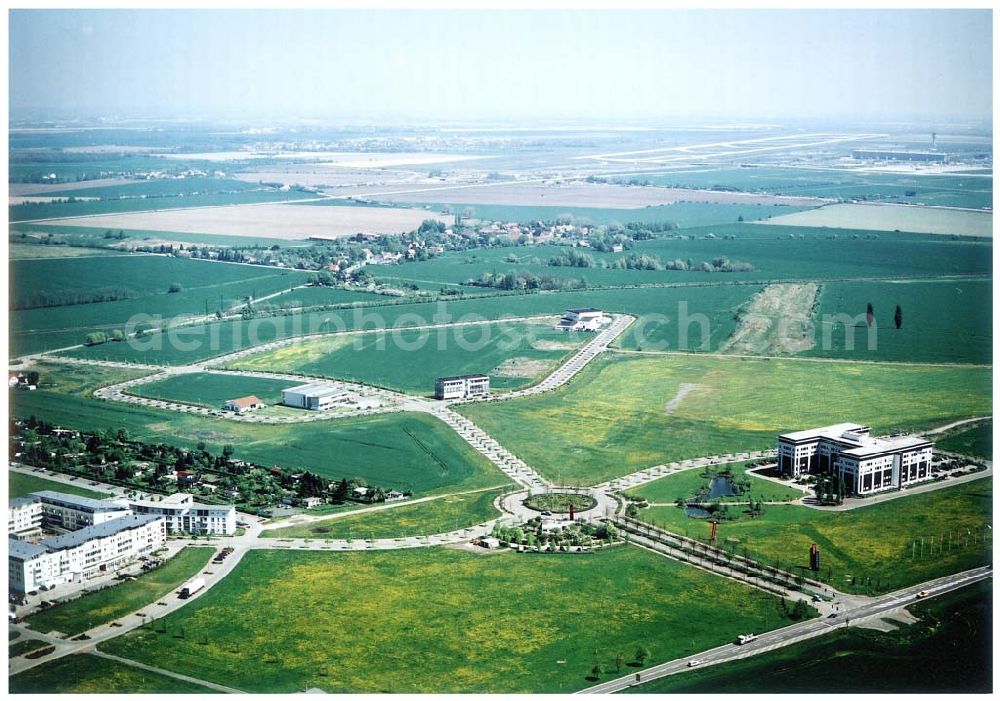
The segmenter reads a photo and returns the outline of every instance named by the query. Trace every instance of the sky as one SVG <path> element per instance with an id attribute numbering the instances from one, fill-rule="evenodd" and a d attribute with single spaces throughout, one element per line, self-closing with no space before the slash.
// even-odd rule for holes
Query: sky
<path id="1" fill-rule="evenodd" d="M 731 10 L 542 11 L 256 10 L 46 10 L 12 11 L 9 16 L 9 101 L 12 119 L 46 116 L 223 119 L 382 119 L 396 122 L 436 120 L 483 122 L 547 120 L 639 122 L 666 119 L 853 118 L 879 120 L 992 119 L 992 16 L 988 10 L 897 10 Z"/>

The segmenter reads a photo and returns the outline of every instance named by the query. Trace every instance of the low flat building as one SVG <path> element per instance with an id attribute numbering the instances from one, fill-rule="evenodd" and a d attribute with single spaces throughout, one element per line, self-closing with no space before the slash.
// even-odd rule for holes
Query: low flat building
<path id="1" fill-rule="evenodd" d="M 437 378 L 435 384 L 435 397 L 440 400 L 455 399 L 463 399 L 489 395 L 489 376 L 478 374 L 465 375 Z"/>
<path id="2" fill-rule="evenodd" d="M 39 499 L 42 505 L 43 523 L 45 527 L 74 531 L 83 528 L 126 516 L 130 514 L 128 506 L 115 501 L 107 501 L 46 490 L 30 494 Z"/>
<path id="3" fill-rule="evenodd" d="M 52 537 L 35 544 L 17 540 L 9 540 L 9 590 L 21 594 L 44 587 L 48 588 L 71 582 L 78 582 L 116 570 L 139 557 L 155 550 L 165 542 L 166 532 L 163 518 L 151 515 L 128 515 L 62 535 Z"/>
<path id="4" fill-rule="evenodd" d="M 600 327 L 606 323 L 606 318 L 601 310 L 592 307 L 588 308 L 579 308 L 567 309 L 560 321 L 553 327 L 557 330 L 572 331 L 597 331 Z"/>
<path id="5" fill-rule="evenodd" d="M 12 499 L 9 503 L 8 528 L 9 537 L 21 540 L 35 537 L 40 535 L 43 522 L 43 509 L 40 497 L 28 496 Z"/>
<path id="6" fill-rule="evenodd" d="M 342 387 L 334 384 L 316 382 L 293 387 L 282 391 L 282 404 L 286 406 L 310 410 L 322 410 L 330 408 L 337 404 L 350 401 L 353 395 Z"/>
<path id="7" fill-rule="evenodd" d="M 167 534 L 184 533 L 224 535 L 231 535 L 235 533 L 236 525 L 236 511 L 233 505 L 208 505 L 195 502 L 192 494 L 176 493 L 167 496 L 159 501 L 129 501 L 128 505 L 134 513 L 156 515 L 164 517 Z"/>
<path id="8" fill-rule="evenodd" d="M 848 495 L 864 495 L 892 490 L 933 479 L 932 469 L 933 443 L 921 437 L 907 436 L 872 437 L 867 426 L 856 424 L 838 424 L 832 426 L 784 434 L 778 437 L 778 467 L 782 474 L 795 477 L 808 473 L 833 474 L 840 478 Z"/>
<path id="9" fill-rule="evenodd" d="M 240 414 L 265 407 L 265 404 L 255 396 L 251 395 L 249 396 L 228 400 L 223 404 L 223 409 Z"/>

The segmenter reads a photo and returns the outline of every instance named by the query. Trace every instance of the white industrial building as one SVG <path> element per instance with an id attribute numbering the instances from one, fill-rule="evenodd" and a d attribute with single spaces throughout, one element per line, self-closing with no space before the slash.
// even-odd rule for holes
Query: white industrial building
<path id="1" fill-rule="evenodd" d="M 777 456 L 779 471 L 794 478 L 806 473 L 824 473 L 837 475 L 843 482 L 847 494 L 864 495 L 890 490 L 933 479 L 931 466 L 934 444 L 923 438 L 911 436 L 871 437 L 869 427 L 859 424 L 845 423 L 825 427 L 783 434 L 778 437 Z"/>
<path id="2" fill-rule="evenodd" d="M 81 496 L 46 490 L 32 493 L 30 496 L 38 498 L 42 506 L 43 523 L 46 527 L 71 531 L 75 531 L 92 525 L 96 525 L 131 514 L 128 506 L 114 501 L 103 501 Z"/>
<path id="3" fill-rule="evenodd" d="M 234 535 L 236 527 L 236 511 L 233 505 L 208 505 L 195 502 L 191 494 L 176 493 L 166 496 L 161 501 L 148 501 L 136 500 L 127 502 L 133 513 L 156 515 L 164 517 L 167 534 L 182 533 L 225 535 Z"/>
<path id="4" fill-rule="evenodd" d="M 9 503 L 8 532 L 9 537 L 21 540 L 35 537 L 41 534 L 41 529 L 43 522 L 43 509 L 41 501 L 38 497 L 29 496 L 12 499 Z"/>
<path id="5" fill-rule="evenodd" d="M 602 310 L 592 308 L 581 308 L 567 309 L 563 316 L 554 328 L 558 330 L 573 331 L 596 331 L 610 319 L 604 316 Z"/>
<path id="6" fill-rule="evenodd" d="M 139 556 L 153 552 L 165 542 L 166 532 L 163 517 L 150 515 L 127 515 L 34 543 L 9 538 L 9 589 L 20 594 L 71 582 L 77 582 L 115 570 Z"/>
<path id="7" fill-rule="evenodd" d="M 310 410 L 322 410 L 327 409 L 337 404 L 352 401 L 355 397 L 342 387 L 333 384 L 316 382 L 282 390 L 282 404 L 286 406 Z"/>
<path id="8" fill-rule="evenodd" d="M 465 375 L 437 378 L 435 384 L 435 397 L 440 400 L 473 398 L 474 397 L 485 396 L 489 394 L 489 376 L 480 374 Z"/>

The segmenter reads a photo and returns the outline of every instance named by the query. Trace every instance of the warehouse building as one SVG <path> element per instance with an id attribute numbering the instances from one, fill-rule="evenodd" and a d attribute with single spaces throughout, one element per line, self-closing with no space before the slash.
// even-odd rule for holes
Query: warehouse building
<path id="1" fill-rule="evenodd" d="M 900 161 L 934 163 L 946 163 L 949 159 L 949 154 L 936 152 L 895 150 L 865 149 L 859 149 L 852 152 L 852 158 L 857 160 L 876 161 Z"/>
<path id="2" fill-rule="evenodd" d="M 606 318 L 600 309 L 592 308 L 581 308 L 567 309 L 560 321 L 553 327 L 557 330 L 572 331 L 596 331 L 606 322 Z"/>
<path id="3" fill-rule="evenodd" d="M 9 537 L 20 540 L 29 539 L 40 535 L 43 522 L 43 510 L 40 498 L 33 496 L 12 499 L 9 503 L 8 532 Z"/>
<path id="4" fill-rule="evenodd" d="M 478 374 L 465 375 L 437 378 L 435 384 L 435 397 L 440 400 L 455 399 L 463 399 L 489 395 L 489 376 Z"/>
<path id="5" fill-rule="evenodd" d="M 310 410 L 322 410 L 327 409 L 337 404 L 352 400 L 352 394 L 342 387 L 333 384 L 316 382 L 294 387 L 282 391 L 282 404 L 286 406 Z"/>
<path id="6" fill-rule="evenodd" d="M 129 501 L 128 505 L 134 513 L 160 516 L 164 517 L 167 534 L 184 533 L 221 535 L 234 535 L 236 528 L 236 511 L 233 505 L 208 505 L 195 502 L 190 494 L 177 493 L 166 496 L 161 501 L 145 501 L 139 500 Z"/>
<path id="7" fill-rule="evenodd" d="M 19 594 L 72 582 L 79 582 L 117 569 L 139 557 L 155 550 L 166 541 L 164 518 L 151 515 L 128 515 L 34 543 L 9 539 L 9 589 Z"/>
<path id="8" fill-rule="evenodd" d="M 909 436 L 871 437 L 869 427 L 860 424 L 846 423 L 780 435 L 778 439 L 777 454 L 779 471 L 784 475 L 796 477 L 809 473 L 835 474 L 843 481 L 847 494 L 864 495 L 891 490 L 933 479 L 931 466 L 934 444 L 924 438 Z"/>
<path id="9" fill-rule="evenodd" d="M 130 511 L 127 505 L 112 501 L 103 501 L 81 496 L 46 490 L 32 493 L 30 496 L 38 498 L 42 506 L 43 522 L 44 527 L 73 531 L 129 515 Z"/>

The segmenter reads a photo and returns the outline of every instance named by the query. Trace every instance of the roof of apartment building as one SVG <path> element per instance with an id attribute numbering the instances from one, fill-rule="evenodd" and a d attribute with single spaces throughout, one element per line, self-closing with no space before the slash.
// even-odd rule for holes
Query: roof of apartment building
<path id="1" fill-rule="evenodd" d="M 846 433 L 851 433 L 860 432 L 867 433 L 868 427 L 864 425 L 853 423 L 842 423 L 828 426 L 798 431 L 779 435 L 779 439 L 784 439 L 793 442 L 798 442 L 823 438 L 827 438 L 842 441 L 847 440 L 853 442 L 858 442 L 851 438 L 843 435 Z"/>
<path id="2" fill-rule="evenodd" d="M 484 374 L 465 374 L 467 375 L 450 376 L 437 378 L 437 382 L 454 381 L 458 381 L 474 379 L 488 379 L 489 376 Z"/>
<path id="3" fill-rule="evenodd" d="M 9 538 L 8 543 L 8 548 L 9 558 L 24 561 L 37 557 L 48 552 L 46 548 L 37 544 Z"/>
<path id="4" fill-rule="evenodd" d="M 931 445 L 930 441 L 922 437 L 915 436 L 882 437 L 876 438 L 865 436 L 858 447 L 842 451 L 842 455 L 860 458 L 868 457 Z"/>
<path id="5" fill-rule="evenodd" d="M 38 544 L 50 552 L 78 547 L 93 539 L 107 537 L 122 531 L 142 527 L 163 517 L 158 515 L 150 514 L 146 515 L 131 515 L 113 519 L 61 535 L 45 539 Z"/>
<path id="6" fill-rule="evenodd" d="M 26 506 L 40 502 L 39 497 L 28 495 L 30 496 L 17 497 L 9 500 L 9 508 L 12 509 Z"/>
<path id="7" fill-rule="evenodd" d="M 46 490 L 30 494 L 40 499 L 44 502 L 63 505 L 83 511 L 104 512 L 128 509 L 115 501 L 99 500 L 82 496 Z"/>

